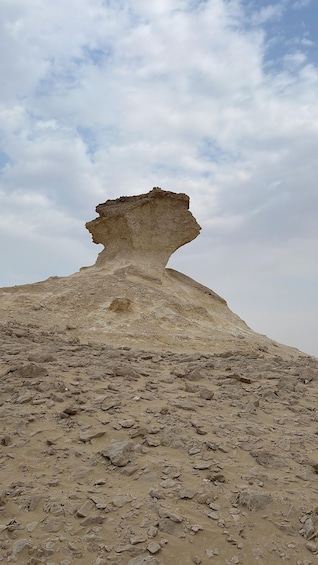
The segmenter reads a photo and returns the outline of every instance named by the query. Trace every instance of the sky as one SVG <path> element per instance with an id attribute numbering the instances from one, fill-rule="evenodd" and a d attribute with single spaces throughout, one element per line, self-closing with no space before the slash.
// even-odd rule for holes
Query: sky
<path id="1" fill-rule="evenodd" d="M 230 308 L 256 331 L 318 357 L 318 57 L 318 0 L 73 0 L 0 0 L 0 287 L 19 285 L 77 272 L 81 266 L 93 264 L 102 247 L 93 244 L 84 223 L 96 217 L 95 206 L 109 198 L 148 192 L 155 186 L 190 195 L 190 209 L 202 227 L 201 236 L 172 255 L 169 265 L 209 287 L 226 299 Z"/>

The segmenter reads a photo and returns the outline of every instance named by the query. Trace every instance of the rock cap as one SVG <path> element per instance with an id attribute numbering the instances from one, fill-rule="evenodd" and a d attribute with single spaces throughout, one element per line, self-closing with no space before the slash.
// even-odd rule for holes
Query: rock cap
<path id="1" fill-rule="evenodd" d="M 180 247 L 193 240 L 199 235 L 201 228 L 189 210 L 189 198 L 186 194 L 167 191 L 155 186 L 149 193 L 133 196 L 125 196 L 100 204 L 95 208 L 100 217 L 86 223 L 86 228 L 90 231 L 94 243 L 102 244 L 106 247 L 99 255 L 95 266 L 103 267 L 115 262 L 119 267 L 133 265 L 151 272 L 157 272 L 164 269 L 171 255 Z"/>

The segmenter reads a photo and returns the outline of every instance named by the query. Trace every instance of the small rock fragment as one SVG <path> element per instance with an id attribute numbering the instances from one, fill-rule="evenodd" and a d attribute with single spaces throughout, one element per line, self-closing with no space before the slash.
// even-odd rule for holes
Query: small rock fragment
<path id="1" fill-rule="evenodd" d="M 91 440 L 96 438 L 101 437 L 105 434 L 105 431 L 103 430 L 87 430 L 85 431 L 80 431 L 79 433 L 79 437 L 80 441 L 85 442 L 87 442 Z"/>
<path id="2" fill-rule="evenodd" d="M 112 464 L 116 466 L 121 467 L 126 466 L 132 459 L 134 444 L 130 441 L 120 442 L 114 443 L 105 448 L 101 453 L 104 457 L 109 458 Z"/>
<path id="3" fill-rule="evenodd" d="M 255 510 L 264 509 L 267 505 L 271 503 L 272 497 L 270 493 L 262 492 L 262 490 L 243 489 L 237 496 L 237 504 L 244 507 L 248 508 L 250 510 Z"/>
<path id="4" fill-rule="evenodd" d="M 122 553 L 128 551 L 130 551 L 134 546 L 131 544 L 116 544 L 114 547 L 114 551 L 117 553 Z"/>
<path id="5" fill-rule="evenodd" d="M 125 420 L 120 420 L 119 423 L 120 424 L 122 428 L 132 428 L 135 422 L 133 419 L 123 419 Z"/>
<path id="6" fill-rule="evenodd" d="M 68 405 L 63 409 L 63 413 L 69 416 L 77 414 L 78 410 L 78 407 L 74 405 Z"/>
<path id="7" fill-rule="evenodd" d="M 258 451 L 251 451 L 250 453 L 256 460 L 258 464 L 268 468 L 277 468 L 284 467 L 285 465 L 284 461 L 278 456 L 274 454 L 264 450 L 260 450 Z"/>
<path id="8" fill-rule="evenodd" d="M 182 516 L 181 516 L 170 511 L 169 509 L 161 507 L 159 510 L 159 516 L 162 518 L 167 518 L 172 521 L 176 523 L 181 523 L 183 520 Z"/>
<path id="9" fill-rule="evenodd" d="M 198 368 L 186 373 L 184 376 L 185 379 L 191 381 L 198 381 L 202 379 L 202 375 L 200 369 L 199 370 Z"/>
<path id="10" fill-rule="evenodd" d="M 12 444 L 14 442 L 9 434 L 4 434 L 6 435 L 0 436 L 0 444 L 4 446 L 8 446 Z"/>
<path id="11" fill-rule="evenodd" d="M 158 553 L 161 549 L 161 547 L 159 543 L 155 542 L 150 542 L 147 546 L 147 551 L 148 549 L 149 553 L 154 554 Z"/>
<path id="12" fill-rule="evenodd" d="M 88 514 L 92 511 L 95 505 L 94 504 L 91 500 L 88 500 L 77 510 L 76 515 L 80 518 L 86 518 Z"/>
<path id="13" fill-rule="evenodd" d="M 50 520 L 43 524 L 43 530 L 50 533 L 56 533 L 61 530 L 63 526 L 63 522 L 60 520 Z"/>
<path id="14" fill-rule="evenodd" d="M 146 439 L 146 442 L 149 447 L 159 447 L 161 444 L 161 440 L 157 437 L 149 437 L 149 435 Z"/>
<path id="15" fill-rule="evenodd" d="M 131 300 L 127 298 L 117 298 L 113 299 L 109 307 L 109 309 L 115 312 L 123 312 L 129 310 L 131 305 Z"/>
<path id="16" fill-rule="evenodd" d="M 306 547 L 311 553 L 316 554 L 317 552 L 317 547 L 316 543 L 315 543 L 311 541 L 310 541 L 306 543 Z"/>
<path id="17" fill-rule="evenodd" d="M 193 466 L 194 469 L 199 470 L 203 470 L 210 469 L 212 464 L 212 462 L 210 461 L 206 461 L 200 460 L 202 461 L 197 461 Z"/>
<path id="18" fill-rule="evenodd" d="M 140 535 L 135 535 L 130 537 L 130 540 L 129 540 L 132 545 L 136 545 L 143 542 L 147 541 L 147 536 L 144 534 L 138 534 Z"/>
<path id="19" fill-rule="evenodd" d="M 200 398 L 207 400 L 211 400 L 214 396 L 214 392 L 211 390 L 205 387 L 202 387 L 200 390 L 199 394 Z"/>
<path id="20" fill-rule="evenodd" d="M 156 536 L 158 533 L 158 528 L 154 526 L 151 526 L 148 530 L 147 532 L 148 536 L 148 537 L 152 538 L 156 537 Z"/>
<path id="21" fill-rule="evenodd" d="M 190 499 L 194 498 L 194 497 L 197 493 L 197 491 L 190 489 L 181 489 L 179 492 L 179 497 L 182 499 Z"/>
<path id="22" fill-rule="evenodd" d="M 112 501 L 113 505 L 118 508 L 122 508 L 124 506 L 128 503 L 132 501 L 132 497 L 129 495 L 118 495 L 120 496 L 116 496 Z"/>
<path id="23" fill-rule="evenodd" d="M 19 540 L 18 540 L 13 543 L 11 551 L 12 551 L 12 556 L 15 556 L 21 553 L 25 550 L 29 550 L 32 547 L 28 539 L 21 539 Z"/>
<path id="24" fill-rule="evenodd" d="M 48 373 L 45 367 L 39 366 L 33 363 L 29 363 L 29 364 L 22 366 L 18 368 L 12 372 L 12 375 L 17 376 L 22 379 L 29 378 L 42 378 L 48 375 Z"/>
<path id="25" fill-rule="evenodd" d="M 31 512 L 35 510 L 38 506 L 39 502 L 43 499 L 43 495 L 41 494 L 35 494 L 31 499 L 29 504 L 28 505 L 28 510 Z"/>
<path id="26" fill-rule="evenodd" d="M 81 523 L 81 526 L 93 526 L 102 524 L 104 522 L 105 518 L 106 517 L 98 515 L 96 516 L 88 517 L 84 519 Z"/>
<path id="27" fill-rule="evenodd" d="M 33 522 L 32 522 L 26 525 L 26 530 L 29 532 L 31 532 L 35 531 L 36 527 L 37 527 L 38 523 L 39 522 L 35 521 Z"/>

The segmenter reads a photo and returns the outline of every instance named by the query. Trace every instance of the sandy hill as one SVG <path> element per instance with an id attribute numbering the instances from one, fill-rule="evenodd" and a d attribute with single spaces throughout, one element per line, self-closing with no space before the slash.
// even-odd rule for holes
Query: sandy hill
<path id="1" fill-rule="evenodd" d="M 277 564 L 285 561 L 299 565 L 316 564 L 318 543 L 317 476 L 318 472 L 317 433 L 318 360 L 252 331 L 214 292 L 178 272 L 165 268 L 171 253 L 198 235 L 200 228 L 190 212 L 188 196 L 154 189 L 148 194 L 109 201 L 96 207 L 100 217 L 86 224 L 95 242 L 106 246 L 94 265 L 68 277 L 53 277 L 40 283 L 0 289 L 0 420 L 0 562 L 33 565 L 78 565 Z"/>

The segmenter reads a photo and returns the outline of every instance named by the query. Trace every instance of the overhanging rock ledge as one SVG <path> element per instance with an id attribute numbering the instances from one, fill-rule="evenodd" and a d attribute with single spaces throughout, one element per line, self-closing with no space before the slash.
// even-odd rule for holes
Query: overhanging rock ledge
<path id="1" fill-rule="evenodd" d="M 136 196 L 126 196 L 100 204 L 96 207 L 99 217 L 86 223 L 86 228 L 91 232 L 94 243 L 102 243 L 106 247 L 99 255 L 96 263 L 96 267 L 110 266 L 111 263 L 116 263 L 116 268 L 132 265 L 155 274 L 163 271 L 171 255 L 180 247 L 193 240 L 199 235 L 201 228 L 189 210 L 189 198 L 186 194 L 167 191 L 155 187 L 150 192 Z"/>

